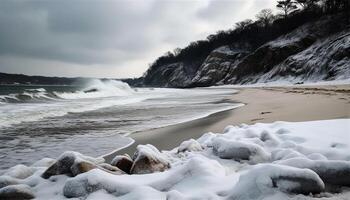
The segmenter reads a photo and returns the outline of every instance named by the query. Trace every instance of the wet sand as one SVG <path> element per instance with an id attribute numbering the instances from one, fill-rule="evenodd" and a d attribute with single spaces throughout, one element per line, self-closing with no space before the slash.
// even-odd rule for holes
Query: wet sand
<path id="1" fill-rule="evenodd" d="M 233 95 L 231 100 L 237 102 L 241 102 L 246 105 L 232 110 L 216 113 L 204 118 L 162 128 L 136 133 L 129 136 L 136 141 L 128 147 L 105 156 L 106 161 L 110 161 L 115 155 L 127 153 L 132 156 L 138 144 L 151 144 L 162 150 L 169 150 L 177 146 L 183 141 L 192 138 L 197 138 L 207 132 L 212 132 L 221 133 L 226 126 L 231 125 L 237 125 L 243 123 L 248 124 L 252 124 L 260 122 L 289 121 L 293 122 L 345 118 L 350 118 L 350 85 L 339 85 L 335 86 L 303 86 L 281 87 L 245 88 L 237 88 L 239 92 Z"/>

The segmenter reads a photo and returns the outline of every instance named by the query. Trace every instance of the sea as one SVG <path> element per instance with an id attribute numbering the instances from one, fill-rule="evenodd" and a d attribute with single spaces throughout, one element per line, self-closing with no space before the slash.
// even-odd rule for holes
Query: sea
<path id="1" fill-rule="evenodd" d="M 228 100 L 236 91 L 228 87 L 221 88 L 217 87 L 185 89 L 153 88 L 132 88 L 126 83 L 114 80 L 105 80 L 93 79 L 82 84 L 66 86 L 28 85 L 0 85 L 0 169 L 6 169 L 18 164 L 29 165 L 43 157 L 56 158 L 65 151 L 76 151 L 91 156 L 98 156 L 106 154 L 120 148 L 130 145 L 133 141 L 129 136 L 133 133 L 176 124 L 205 117 L 214 113 L 235 108 L 241 105 Z"/>

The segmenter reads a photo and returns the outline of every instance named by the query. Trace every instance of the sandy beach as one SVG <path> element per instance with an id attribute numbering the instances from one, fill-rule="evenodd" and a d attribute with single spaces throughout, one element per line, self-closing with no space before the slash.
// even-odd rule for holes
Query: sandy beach
<path id="1" fill-rule="evenodd" d="M 222 132 L 225 127 L 229 125 L 238 125 L 242 123 L 249 124 L 279 121 L 289 121 L 293 122 L 346 118 L 350 118 L 350 85 L 330 85 L 326 86 L 300 86 L 278 87 L 240 88 L 236 88 L 239 92 L 233 95 L 230 100 L 243 103 L 246 105 L 235 109 L 213 114 L 207 117 L 179 124 L 136 133 L 129 136 L 136 141 L 128 147 L 104 156 L 107 161 L 111 160 L 115 155 L 128 153 L 132 156 L 137 145 L 142 144 L 151 144 L 162 150 L 169 150 L 177 146 L 183 141 L 192 138 L 197 138 L 207 132 L 213 132 L 215 133 Z"/>

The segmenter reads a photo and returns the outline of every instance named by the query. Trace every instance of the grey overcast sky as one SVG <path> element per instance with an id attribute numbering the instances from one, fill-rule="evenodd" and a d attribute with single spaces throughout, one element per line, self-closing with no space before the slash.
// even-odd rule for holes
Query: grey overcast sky
<path id="1" fill-rule="evenodd" d="M 34 75 L 107 77 L 120 78 L 141 76 L 152 62 L 167 51 L 172 50 L 177 47 L 184 47 L 192 41 L 206 38 L 206 36 L 220 30 L 232 28 L 234 23 L 249 18 L 254 19 L 255 14 L 262 9 L 267 8 L 274 9 L 276 0 L 0 0 L 0 72 L 19 73 Z"/>

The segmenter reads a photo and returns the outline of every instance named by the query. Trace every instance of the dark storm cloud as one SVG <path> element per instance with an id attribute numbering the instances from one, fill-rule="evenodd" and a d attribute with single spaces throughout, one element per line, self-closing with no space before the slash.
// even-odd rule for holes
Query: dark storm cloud
<path id="1" fill-rule="evenodd" d="M 49 74 L 54 76 L 57 71 L 63 75 L 116 76 L 127 76 L 140 75 L 155 58 L 168 50 L 184 46 L 193 40 L 202 39 L 207 35 L 219 29 L 231 27 L 234 22 L 247 17 L 241 10 L 257 9 L 254 5 L 269 2 L 269 0 L 229 0 L 206 1 L 202 0 L 194 1 L 148 0 L 143 1 L 129 0 L 38 0 L 29 0 L 25 1 L 15 0 L 1 0 L 0 5 L 0 71 Z M 57 70 L 58 66 L 65 70 Z"/>

